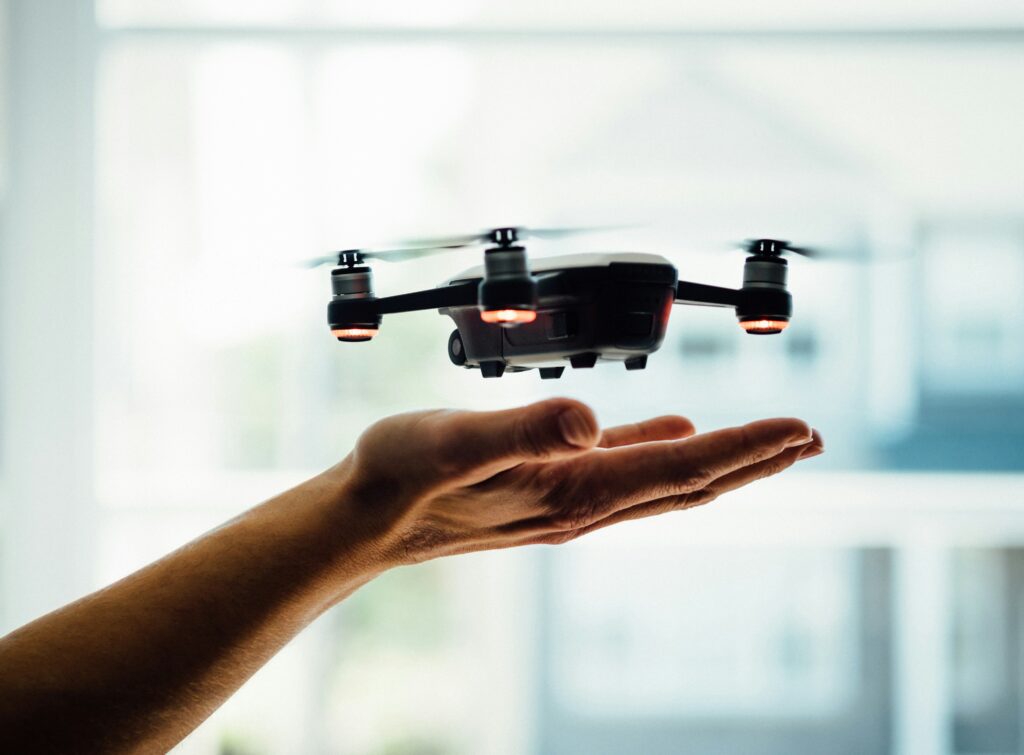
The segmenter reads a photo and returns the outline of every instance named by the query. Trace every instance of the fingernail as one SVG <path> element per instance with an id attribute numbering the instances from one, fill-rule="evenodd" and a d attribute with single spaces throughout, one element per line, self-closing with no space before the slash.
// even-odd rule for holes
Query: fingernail
<path id="1" fill-rule="evenodd" d="M 798 460 L 808 459 L 820 455 L 824 452 L 824 446 L 822 438 L 817 429 L 812 428 L 812 443 L 802 450 L 798 456 Z"/>
<path id="2" fill-rule="evenodd" d="M 586 416 L 578 410 L 570 409 L 561 413 L 558 419 L 558 423 L 563 439 L 571 445 L 579 447 L 588 447 L 594 443 L 594 433 L 591 424 Z"/>
<path id="3" fill-rule="evenodd" d="M 813 435 L 805 435 L 807 436 L 802 436 L 792 439 L 787 443 L 785 447 L 788 448 L 805 445 L 813 440 Z"/>
<path id="4" fill-rule="evenodd" d="M 798 457 L 798 460 L 805 460 L 820 455 L 824 452 L 823 448 L 817 445 L 811 445 L 801 451 Z"/>

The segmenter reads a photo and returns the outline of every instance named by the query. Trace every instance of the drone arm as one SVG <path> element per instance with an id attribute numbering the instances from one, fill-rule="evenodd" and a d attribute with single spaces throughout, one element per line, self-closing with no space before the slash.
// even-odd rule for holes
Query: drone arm
<path id="1" fill-rule="evenodd" d="M 730 307 L 735 307 L 739 304 L 741 292 L 739 290 L 716 286 L 685 281 L 679 281 L 677 285 L 675 303 L 703 306 Z"/>
<path id="2" fill-rule="evenodd" d="M 452 307 L 476 305 L 478 297 L 478 285 L 475 281 L 444 286 L 437 288 L 380 298 L 375 300 L 376 308 L 379 314 L 389 314 Z"/>
<path id="3" fill-rule="evenodd" d="M 750 334 L 778 334 L 786 328 L 792 314 L 792 297 L 785 287 L 783 278 L 781 282 L 751 282 L 745 274 L 744 286 L 740 290 L 683 281 L 678 282 L 675 302 L 691 305 L 734 308 L 741 328 Z"/>
<path id="4" fill-rule="evenodd" d="M 472 305 L 477 303 L 477 282 L 468 282 L 388 297 L 376 298 L 336 298 L 328 304 L 328 319 L 332 329 L 349 327 L 368 328 L 375 328 L 379 325 L 381 317 L 387 314 Z"/>

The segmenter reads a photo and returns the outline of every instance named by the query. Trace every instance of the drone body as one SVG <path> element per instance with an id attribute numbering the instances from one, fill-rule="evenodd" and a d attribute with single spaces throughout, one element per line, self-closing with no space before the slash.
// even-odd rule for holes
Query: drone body
<path id="1" fill-rule="evenodd" d="M 544 379 L 561 377 L 565 367 L 588 368 L 600 362 L 623 362 L 627 370 L 644 369 L 649 355 L 661 347 L 674 303 L 733 308 L 744 331 L 755 334 L 777 334 L 787 326 L 793 305 L 786 287 L 787 264 L 780 252 L 797 251 L 784 242 L 761 240 L 749 243 L 742 288 L 734 289 L 682 281 L 671 261 L 657 255 L 633 253 L 568 255 L 543 259 L 529 269 L 524 247 L 515 243 L 529 232 L 515 228 L 501 228 L 476 236 L 445 240 L 460 243 L 431 244 L 431 250 L 488 241 L 495 245 L 484 252 L 484 264 L 463 272 L 433 289 L 380 298 L 374 296 L 371 270 L 363 264 L 366 258 L 419 255 L 427 250 L 384 253 L 350 250 L 324 260 L 337 262 L 332 274 L 333 298 L 327 309 L 332 332 L 339 341 L 365 341 L 377 334 L 383 315 L 432 308 L 453 319 L 457 329 L 449 337 L 448 354 L 454 365 L 479 369 L 485 378 L 536 368 Z"/>
<path id="2" fill-rule="evenodd" d="M 480 368 L 484 376 L 497 376 L 505 372 L 539 368 L 542 379 L 560 377 L 567 364 L 577 368 L 594 366 L 598 361 L 623 361 L 628 369 L 644 368 L 648 354 L 658 350 L 664 338 L 678 282 L 677 269 L 661 256 L 628 253 L 572 255 L 545 259 L 533 268 L 538 290 L 535 319 L 510 327 L 484 321 L 475 302 L 469 305 L 441 308 L 441 313 L 451 317 L 457 327 L 449 339 L 448 355 L 456 365 Z M 445 286 L 480 285 L 484 276 L 483 268 L 473 268 L 450 280 Z"/>

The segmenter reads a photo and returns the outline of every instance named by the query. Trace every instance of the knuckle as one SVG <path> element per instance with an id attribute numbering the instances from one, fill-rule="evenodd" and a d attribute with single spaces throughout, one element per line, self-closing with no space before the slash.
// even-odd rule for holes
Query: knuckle
<path id="1" fill-rule="evenodd" d="M 712 487 L 708 487 L 684 497 L 674 505 L 674 510 L 684 510 L 711 503 L 719 497 L 720 492 Z"/>
<path id="2" fill-rule="evenodd" d="M 599 513 L 602 509 L 597 501 L 593 499 L 579 499 L 568 501 L 564 501 L 553 509 L 547 520 L 550 527 L 555 530 L 562 532 L 574 530 L 587 526 L 600 518 Z"/>
<path id="3" fill-rule="evenodd" d="M 594 517 L 589 507 L 574 505 L 554 511 L 547 519 L 548 526 L 557 533 L 563 533 L 575 530 L 585 526 L 593 521 Z"/>
<path id="4" fill-rule="evenodd" d="M 707 485 L 714 478 L 710 471 L 707 467 L 691 465 L 681 470 L 676 479 L 676 483 L 678 488 L 686 492 L 696 491 Z"/>
<path id="5" fill-rule="evenodd" d="M 613 510 L 617 502 L 616 495 L 606 486 L 601 484 L 592 471 L 578 470 L 575 474 L 563 465 L 543 465 L 539 474 L 534 478 L 535 494 L 542 510 L 546 512 L 546 520 L 550 527 L 561 532 L 588 526 Z M 546 468 L 552 469 L 548 474 Z"/>
<path id="6" fill-rule="evenodd" d="M 541 478 L 542 493 L 541 498 L 541 504 L 543 509 L 548 512 L 546 519 L 548 526 L 555 531 L 566 531 L 579 526 L 581 519 L 581 514 L 579 502 L 580 498 L 576 485 L 573 480 L 564 478 L 550 479 Z"/>

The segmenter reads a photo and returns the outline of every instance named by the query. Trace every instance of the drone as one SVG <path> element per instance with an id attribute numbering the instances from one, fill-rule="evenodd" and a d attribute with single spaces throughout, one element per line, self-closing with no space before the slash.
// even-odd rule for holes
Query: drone
<path id="1" fill-rule="evenodd" d="M 456 327 L 448 339 L 448 357 L 455 366 L 478 369 L 485 379 L 536 368 L 542 379 L 560 379 L 567 366 L 577 369 L 618 361 L 628 370 L 641 370 L 664 340 L 671 311 L 675 304 L 732 308 L 742 330 L 753 335 L 779 334 L 786 329 L 792 314 L 792 298 L 787 289 L 787 253 L 815 257 L 816 251 L 774 239 L 751 239 L 741 246 L 747 253 L 741 287 L 736 289 L 680 280 L 675 266 L 664 256 L 642 253 L 575 254 L 547 257 L 530 263 L 523 241 L 528 238 L 555 239 L 592 229 L 501 227 L 474 234 L 410 242 L 410 247 L 390 250 L 349 249 L 310 261 L 309 266 L 331 264 L 332 297 L 327 312 L 331 334 L 341 343 L 366 342 L 378 335 L 384 315 L 434 309 L 453 320 Z M 470 246 L 483 246 L 483 262 L 429 289 L 379 298 L 375 293 L 369 259 L 399 261 Z"/>

